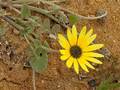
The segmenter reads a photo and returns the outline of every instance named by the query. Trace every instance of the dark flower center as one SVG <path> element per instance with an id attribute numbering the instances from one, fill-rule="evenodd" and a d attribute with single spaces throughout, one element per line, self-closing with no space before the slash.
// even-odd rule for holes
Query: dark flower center
<path id="1" fill-rule="evenodd" d="M 79 46 L 75 45 L 76 46 L 72 46 L 70 49 L 70 53 L 72 57 L 73 56 L 75 58 L 79 58 L 81 56 L 82 52 L 81 48 Z"/>

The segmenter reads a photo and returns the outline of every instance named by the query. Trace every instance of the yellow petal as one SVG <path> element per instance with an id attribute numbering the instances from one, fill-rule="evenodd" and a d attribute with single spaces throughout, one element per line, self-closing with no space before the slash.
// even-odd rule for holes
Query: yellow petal
<path id="1" fill-rule="evenodd" d="M 78 38 L 78 43 L 81 42 L 81 38 L 82 40 L 85 36 L 86 32 L 86 26 L 84 26 L 81 31 Z"/>
<path id="2" fill-rule="evenodd" d="M 80 40 L 79 38 L 78 41 L 77 45 L 82 49 L 86 47 L 87 47 L 87 42 L 84 38 Z"/>
<path id="3" fill-rule="evenodd" d="M 70 68 L 71 68 L 74 61 L 74 58 L 70 57 L 66 62 L 67 67 Z"/>
<path id="4" fill-rule="evenodd" d="M 75 40 L 73 35 L 70 30 L 70 28 L 67 29 L 67 34 L 68 40 L 71 46 L 76 45 L 76 40 Z"/>
<path id="5" fill-rule="evenodd" d="M 85 58 L 81 58 L 79 59 L 78 60 L 78 61 L 81 67 L 84 71 L 89 72 L 85 64 L 84 59 Z"/>
<path id="6" fill-rule="evenodd" d="M 96 34 L 95 34 L 91 36 L 92 32 L 92 30 L 88 31 L 90 32 L 86 34 L 86 29 L 82 29 L 84 30 L 80 32 L 82 33 L 79 35 L 78 42 L 77 44 L 82 48 L 84 48 L 91 44 L 95 39 L 96 38 Z M 84 26 L 84 28 L 85 28 L 85 27 Z M 89 36 L 90 36 L 90 37 L 89 38 Z"/>
<path id="7" fill-rule="evenodd" d="M 86 30 L 86 26 L 84 26 L 81 31 L 78 38 L 78 43 L 76 44 L 82 48 L 84 48 L 85 47 L 87 43 L 85 39 Z"/>
<path id="8" fill-rule="evenodd" d="M 91 62 L 98 64 L 102 64 L 102 62 L 95 58 L 87 57 L 85 57 L 85 59 Z"/>
<path id="9" fill-rule="evenodd" d="M 87 30 L 86 26 L 84 26 L 81 31 L 79 37 L 80 39 L 80 37 L 84 37 L 86 34 L 86 28 Z"/>
<path id="10" fill-rule="evenodd" d="M 85 37 L 88 38 L 93 34 L 93 29 L 91 28 L 87 33 Z"/>
<path id="11" fill-rule="evenodd" d="M 87 38 L 86 37 L 87 43 L 87 45 L 85 46 L 87 46 L 93 42 L 96 38 L 96 34 L 92 35 L 91 37 Z"/>
<path id="12" fill-rule="evenodd" d="M 77 30 L 75 25 L 73 25 L 72 29 L 72 33 L 74 37 L 74 39 L 77 43 Z"/>
<path id="13" fill-rule="evenodd" d="M 91 52 L 87 52 L 89 53 L 83 53 L 83 56 L 86 57 L 104 57 L 104 55 L 97 53 Z"/>
<path id="14" fill-rule="evenodd" d="M 105 45 L 101 44 L 95 44 L 88 46 L 82 50 L 86 52 L 87 51 L 88 52 L 89 51 L 93 51 L 101 48 Z"/>
<path id="15" fill-rule="evenodd" d="M 72 30 L 72 32 L 71 32 L 69 27 L 67 30 L 67 35 L 69 42 L 71 46 L 76 45 L 77 41 L 77 31 L 75 25 L 73 25 Z"/>
<path id="16" fill-rule="evenodd" d="M 79 74 L 79 68 L 77 60 L 74 60 L 74 69 L 77 74 Z"/>
<path id="17" fill-rule="evenodd" d="M 66 54 L 70 55 L 70 51 L 65 49 L 66 50 L 63 49 L 58 51 L 61 52 L 59 53 L 63 55 Z"/>
<path id="18" fill-rule="evenodd" d="M 65 37 L 63 35 L 59 34 L 58 35 L 59 42 L 62 47 L 66 49 L 69 49 L 70 47 L 69 43 Z"/>
<path id="19" fill-rule="evenodd" d="M 64 61 L 68 59 L 70 56 L 69 54 L 63 54 L 65 55 L 61 55 L 60 58 L 60 59 Z"/>
<path id="20" fill-rule="evenodd" d="M 85 61 L 85 65 L 92 69 L 95 69 L 89 62 Z"/>

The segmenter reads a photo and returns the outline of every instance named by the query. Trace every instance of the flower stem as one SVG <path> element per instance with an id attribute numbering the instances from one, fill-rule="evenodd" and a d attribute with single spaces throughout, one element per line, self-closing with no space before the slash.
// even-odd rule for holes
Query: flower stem
<path id="1" fill-rule="evenodd" d="M 49 52 L 53 52 L 58 53 L 60 51 L 56 50 L 53 49 L 49 48 L 48 48 L 42 45 L 41 48 L 42 48 L 47 51 Z"/>
<path id="2" fill-rule="evenodd" d="M 33 90 L 36 90 L 36 86 L 35 77 L 35 71 L 33 69 L 32 72 L 33 70 L 32 74 L 33 72 L 32 78 L 33 86 Z"/>

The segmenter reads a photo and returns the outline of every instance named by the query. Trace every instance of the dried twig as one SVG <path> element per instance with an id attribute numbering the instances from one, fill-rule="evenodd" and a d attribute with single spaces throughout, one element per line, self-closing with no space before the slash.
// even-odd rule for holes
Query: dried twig
<path id="1" fill-rule="evenodd" d="M 89 17 L 85 16 L 79 15 L 75 13 L 74 12 L 59 6 L 60 5 L 57 5 L 48 1 L 40 0 L 38 0 L 44 4 L 49 4 L 47 5 L 55 6 L 61 10 L 62 10 L 71 14 L 75 15 L 79 17 L 79 19 L 85 19 L 90 20 L 99 19 L 105 17 L 107 15 L 107 11 L 105 11 L 105 13 L 103 15 L 95 17 L 91 17 L 87 16 Z"/>
<path id="2" fill-rule="evenodd" d="M 36 90 L 36 86 L 35 77 L 35 71 L 33 69 L 32 72 L 33 70 L 32 74 L 33 72 L 32 78 L 33 86 L 33 90 Z"/>
<path id="3" fill-rule="evenodd" d="M 35 0 L 36 2 L 40 2 L 44 4 L 47 4 L 51 6 L 54 6 L 65 12 L 75 15 L 78 17 L 80 18 L 78 19 L 83 19 L 92 20 L 99 19 L 105 17 L 107 15 L 107 11 L 103 11 L 105 12 L 100 16 L 93 17 L 89 16 L 77 15 L 79 14 L 75 13 L 74 12 L 60 6 L 56 4 L 51 1 L 41 0 Z M 57 22 L 59 21 L 55 19 L 51 16 L 47 14 L 46 16 L 50 17 L 52 19 Z M 34 7 L 34 11 L 37 11 L 39 10 L 35 10 L 35 9 Z M 41 9 L 39 12 L 41 13 Z M 65 27 L 67 26 L 63 25 L 61 26 L 65 26 Z M 30 8 L 33 9 L 33 7 Z M 31 0 L 29 0 L 29 1 L 30 1 Z M 19 0 L 19 2 L 20 2 L 20 1 Z M 42 12 L 42 14 L 43 14 L 43 13 Z M 44 14 L 45 16 L 45 13 Z"/>
<path id="4" fill-rule="evenodd" d="M 50 2 L 60 4 L 58 3 L 62 3 L 66 1 L 67 0 L 51 0 L 53 1 L 48 1 Z"/>
<path id="5" fill-rule="evenodd" d="M 97 17 L 83 16 L 83 15 L 79 15 L 77 13 L 74 13 L 73 11 L 68 10 L 68 9 L 64 8 L 52 2 L 52 1 L 46 1 L 46 0 L 35 0 L 36 2 L 40 2 L 44 4 L 47 4 L 51 6 L 54 6 L 65 12 L 75 15 L 79 17 L 79 19 L 95 20 L 94 19 L 99 19 L 105 17 L 107 15 L 107 11 L 104 11 L 104 14 L 100 16 L 97 16 Z M 30 1 L 30 0 L 29 0 Z M 31 1 L 32 1 L 32 0 Z"/>
<path id="6" fill-rule="evenodd" d="M 106 11 L 100 16 L 95 17 L 91 17 L 87 16 L 89 17 L 85 16 L 79 15 L 76 13 L 74 13 L 74 12 L 64 8 L 49 1 L 41 0 L 35 0 L 37 3 L 38 1 L 44 4 L 48 4 L 49 5 L 54 6 L 65 12 L 75 15 L 78 17 L 80 18 L 78 19 L 85 19 L 90 20 L 99 19 L 105 17 L 107 15 L 107 11 Z M 67 25 L 61 23 L 58 19 L 53 16 L 54 15 L 49 14 L 49 11 L 41 8 L 39 8 L 32 6 L 28 5 L 28 6 L 31 10 L 42 14 L 50 18 L 61 25 L 62 26 L 66 28 L 67 28 Z M 13 4 L 12 5 L 12 9 L 17 12 L 20 13 L 17 9 L 14 9 L 16 8 L 20 8 L 23 6 L 19 4 L 14 4 L 16 3 L 20 3 L 20 1 L 14 1 L 11 3 L 15 3 Z M 5 5 L 6 4 L 1 4 L 8 7 L 7 4 Z M 27 1 L 32 1 L 30 0 L 29 0 Z M 15 8 L 13 8 L 14 6 Z"/>
<path id="7" fill-rule="evenodd" d="M 24 4 L 22 3 L 26 4 L 24 3 L 29 4 L 30 4 L 38 2 L 38 0 L 14 0 L 16 1 L 11 1 L 13 5 L 14 4 Z"/>

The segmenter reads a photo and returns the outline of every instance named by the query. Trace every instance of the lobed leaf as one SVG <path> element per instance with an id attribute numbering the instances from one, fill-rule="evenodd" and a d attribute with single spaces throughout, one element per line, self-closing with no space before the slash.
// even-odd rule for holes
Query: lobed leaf
<path id="1" fill-rule="evenodd" d="M 33 69 L 34 70 L 39 73 L 43 71 L 47 68 L 48 62 L 48 58 L 47 51 L 42 48 L 41 47 L 41 42 L 37 39 L 35 39 L 33 43 L 32 56 L 30 59 L 30 64 Z M 46 47 L 48 46 L 47 42 L 46 42 L 43 44 L 47 46 Z"/>
<path id="2" fill-rule="evenodd" d="M 31 56 L 30 64 L 33 69 L 34 70 L 39 73 L 42 71 L 43 71 L 47 68 L 48 62 L 48 56 L 46 51 L 40 48 L 39 47 L 35 53 L 36 55 L 32 57 Z"/>

